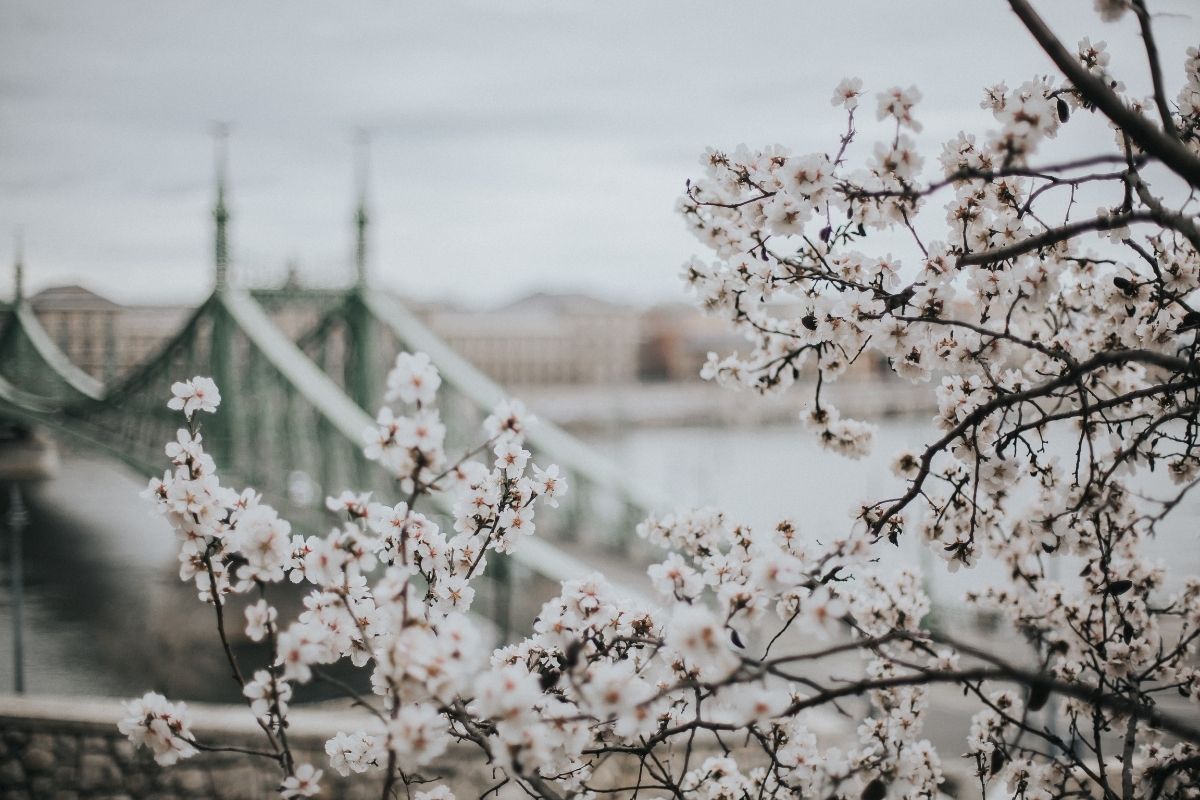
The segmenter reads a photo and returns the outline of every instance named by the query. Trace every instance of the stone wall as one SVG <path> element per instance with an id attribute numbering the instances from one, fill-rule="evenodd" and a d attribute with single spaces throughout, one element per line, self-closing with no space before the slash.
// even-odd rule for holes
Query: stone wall
<path id="1" fill-rule="evenodd" d="M 0 800 L 278 800 L 279 771 L 274 763 L 240 754 L 205 752 L 169 768 L 158 767 L 146 750 L 136 750 L 115 728 L 124 711 L 120 701 L 109 699 L 0 695 Z M 365 713 L 351 709 L 298 707 L 289 710 L 289 742 L 298 759 L 323 770 L 321 800 L 378 800 L 383 782 L 378 774 L 341 777 L 329 768 L 323 743 L 340 730 L 347 732 L 365 727 Z M 211 745 L 264 748 L 264 737 L 243 705 L 188 704 L 196 740 Z M 500 781 L 475 748 L 455 745 L 422 774 L 452 788 L 461 800 L 476 799 Z M 818 711 L 806 718 L 812 730 L 823 739 L 853 735 L 845 720 Z M 612 759 L 600 771 L 601 780 L 617 786 L 630 784 L 638 773 L 636 760 Z M 962 760 L 947 758 L 944 765 L 949 779 L 942 789 L 955 797 L 954 786 L 974 786 Z M 527 795 L 511 784 L 488 794 L 488 800 L 527 800 Z M 702 735 L 696 742 L 695 760 L 721 752 L 717 742 Z M 664 796 L 644 791 L 645 798 Z"/>
<path id="2" fill-rule="evenodd" d="M 236 753 L 201 753 L 168 769 L 157 766 L 147 750 L 137 750 L 116 730 L 116 722 L 125 714 L 119 700 L 91 698 L 0 696 L 0 800 L 209 800 L 257 800 L 278 797 L 279 771 L 272 762 Z M 337 732 L 363 728 L 363 715 L 340 710 L 296 709 L 290 714 L 289 741 L 298 758 L 324 770 L 322 798 L 354 800 L 379 797 L 381 786 L 379 775 L 343 778 L 328 768 L 323 742 Z M 193 730 L 199 742 L 211 745 L 263 748 L 265 740 L 244 706 L 189 705 L 194 721 Z M 443 778 L 462 797 L 475 797 L 495 781 L 481 763 L 478 752 L 453 747 L 426 776 Z"/>

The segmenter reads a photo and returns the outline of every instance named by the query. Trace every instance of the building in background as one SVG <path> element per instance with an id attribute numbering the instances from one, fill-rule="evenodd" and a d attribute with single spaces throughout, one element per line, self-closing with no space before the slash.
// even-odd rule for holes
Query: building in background
<path id="1" fill-rule="evenodd" d="M 678 381 L 700 380 L 699 372 L 711 351 L 723 356 L 739 351 L 746 354 L 754 347 L 743 334 L 734 330 L 727 318 L 705 314 L 693 306 L 681 302 L 652 307 L 642 314 L 643 337 L 640 360 L 640 376 L 643 381 Z M 875 352 L 864 352 L 846 371 L 840 381 L 891 380 L 895 378 L 884 358 Z M 781 307 L 773 312 L 785 318 L 804 313 Z M 811 359 L 806 369 L 812 378 L 816 378 Z"/>
<path id="2" fill-rule="evenodd" d="M 643 336 L 639 361 L 639 378 L 644 381 L 684 381 L 699 380 L 699 372 L 710 351 L 725 354 L 747 347 L 745 339 L 734 331 L 725 319 L 704 314 L 692 306 L 682 303 L 671 303 L 652 307 L 642 314 Z"/>
<path id="3" fill-rule="evenodd" d="M 468 310 L 430 303 L 417 309 L 419 315 L 446 342 L 499 383 L 508 386 L 624 384 L 636 382 L 643 371 L 641 362 L 644 339 L 642 311 L 581 294 L 535 294 L 497 309 Z M 192 309 L 173 305 L 121 305 L 82 286 L 49 287 L 30 298 L 30 304 L 40 322 L 72 362 L 101 381 L 120 376 L 154 355 L 184 323 Z M 303 334 L 304 320 L 277 320 L 292 336 Z"/>
<path id="4" fill-rule="evenodd" d="M 30 305 L 42 325 L 72 362 L 86 372 L 101 380 L 122 376 L 135 366 L 150 358 L 184 322 L 192 309 L 182 306 L 131 306 L 121 305 L 83 287 L 72 285 L 46 289 L 29 298 Z"/>
<path id="5" fill-rule="evenodd" d="M 644 335 L 641 310 L 585 295 L 538 293 L 493 310 L 463 310 L 444 307 L 427 307 L 420 312 L 426 323 L 450 346 L 499 383 L 506 386 L 618 384 L 637 382 L 641 370 L 640 359 Z"/>
<path id="6" fill-rule="evenodd" d="M 709 352 L 723 354 L 747 350 L 750 345 L 721 318 L 709 316 L 684 303 L 664 304 L 645 309 L 619 304 L 586 295 L 537 293 L 496 309 L 464 309 L 434 302 L 414 309 L 424 322 L 454 349 L 497 382 L 506 387 L 569 386 L 620 386 L 643 383 L 700 381 L 699 372 Z M 152 357 L 185 322 L 192 309 L 174 305 L 121 305 L 83 287 L 72 285 L 45 289 L 30 299 L 31 306 L 50 335 L 75 364 L 101 381 L 120 376 Z M 862 358 L 851 367 L 844 379 L 877 379 L 890 373 L 876 356 Z M 316 320 L 309 312 L 294 319 L 285 315 L 275 320 L 288 334 L 299 338 Z"/>

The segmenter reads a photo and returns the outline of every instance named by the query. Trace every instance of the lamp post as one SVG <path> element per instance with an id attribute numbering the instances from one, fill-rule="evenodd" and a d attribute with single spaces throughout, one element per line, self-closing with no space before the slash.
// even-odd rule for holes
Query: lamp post
<path id="1" fill-rule="evenodd" d="M 23 562 L 22 543 L 24 531 L 28 523 L 28 516 L 18 482 L 14 481 L 10 484 L 10 504 L 7 517 L 10 545 L 10 578 L 13 666 L 13 691 L 17 694 L 23 694 L 25 690 L 24 669 L 23 624 Z"/>
<path id="2" fill-rule="evenodd" d="M 23 538 L 30 521 L 23 489 L 30 482 L 52 478 L 58 472 L 59 458 L 54 442 L 42 433 L 19 427 L 0 429 L 0 485 L 7 484 L 9 500 L 8 512 L 4 520 L 8 538 L 13 664 L 13 691 L 18 694 L 25 692 L 23 603 L 24 599 Z"/>

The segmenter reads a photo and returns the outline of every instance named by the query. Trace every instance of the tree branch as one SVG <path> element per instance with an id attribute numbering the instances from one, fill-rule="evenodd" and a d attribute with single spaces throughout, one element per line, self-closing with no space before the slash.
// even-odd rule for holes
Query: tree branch
<path id="1" fill-rule="evenodd" d="M 1133 0 L 1133 7 L 1139 22 L 1153 85 L 1154 97 L 1164 129 L 1171 137 L 1178 138 L 1173 119 L 1166 98 L 1157 47 L 1153 34 L 1150 16 L 1144 0 Z"/>
<path id="2" fill-rule="evenodd" d="M 1194 188 L 1200 189 L 1200 159 L 1195 156 L 1178 140 L 1169 135 L 1129 108 L 1103 81 L 1091 74 L 1061 42 L 1026 0 L 1008 0 L 1011 8 L 1044 51 L 1064 75 L 1086 99 L 1098 108 L 1136 143 L 1140 149 L 1158 159 Z"/>
<path id="3" fill-rule="evenodd" d="M 965 254 L 959 257 L 957 263 L 959 267 L 970 265 L 982 265 L 1004 260 L 1075 238 L 1083 233 L 1116 229 L 1130 223 L 1155 221 L 1153 213 L 1147 212 L 1131 212 L 1124 214 L 1117 214 L 1069 223 L 1015 243 L 988 250 Z"/>
<path id="4" fill-rule="evenodd" d="M 890 505 L 870 527 L 872 534 L 880 535 L 888 521 L 920 495 L 923 484 L 930 472 L 932 462 L 936 455 L 946 449 L 958 438 L 998 410 L 1042 397 L 1062 387 L 1076 383 L 1082 376 L 1099 368 L 1131 362 L 1139 362 L 1161 367 L 1179 373 L 1189 373 L 1190 367 L 1188 360 L 1147 350 L 1121 350 L 1101 352 L 1085 362 L 1071 365 L 1058 377 L 1022 392 L 1000 395 L 973 410 L 939 440 L 927 447 L 921 457 L 917 475 L 913 478 L 907 491 L 902 497 Z"/>

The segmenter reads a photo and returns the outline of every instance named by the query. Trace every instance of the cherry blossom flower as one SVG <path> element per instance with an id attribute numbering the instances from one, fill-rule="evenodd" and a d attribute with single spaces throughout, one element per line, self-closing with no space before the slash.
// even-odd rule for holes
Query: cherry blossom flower
<path id="1" fill-rule="evenodd" d="M 834 90 L 831 105 L 843 107 L 851 111 L 857 107 L 858 99 L 863 92 L 863 83 L 861 78 L 844 78 Z"/>
<path id="2" fill-rule="evenodd" d="M 294 775 L 289 776 L 284 779 L 280 788 L 280 793 L 283 798 L 310 797 L 318 794 L 320 790 L 320 780 L 323 774 L 322 770 L 317 769 L 307 762 L 297 766 Z"/>
<path id="3" fill-rule="evenodd" d="M 386 763 L 386 752 L 375 736 L 362 732 L 348 734 L 340 731 L 326 742 L 325 749 L 330 761 L 330 766 L 342 776 L 348 776 L 352 773 L 363 773 L 369 770 L 381 768 Z"/>
<path id="4" fill-rule="evenodd" d="M 700 605 L 680 604 L 675 607 L 666 631 L 665 640 L 690 666 L 700 672 L 706 680 L 715 681 L 724 678 L 738 666 L 739 661 L 730 644 L 731 635 L 712 612 Z"/>
<path id="5" fill-rule="evenodd" d="M 522 447 L 518 441 L 511 439 L 503 439 L 495 445 L 494 452 L 496 457 L 495 466 L 503 470 L 506 478 L 513 479 L 518 477 L 523 473 L 530 458 L 530 453 Z"/>
<path id="6" fill-rule="evenodd" d="M 250 703 L 251 712 L 260 718 L 268 718 L 277 710 L 281 717 L 286 715 L 287 704 L 292 695 L 292 687 L 289 682 L 275 678 L 268 670 L 259 670 L 254 675 L 252 679 L 246 683 L 243 689 L 243 694 Z"/>
<path id="7" fill-rule="evenodd" d="M 221 398 L 218 388 L 212 379 L 205 377 L 197 376 L 188 381 L 173 383 L 171 389 L 173 396 L 167 406 L 174 410 L 182 410 L 186 417 L 190 418 L 197 410 L 213 413 L 217 411 Z"/>
<path id="8" fill-rule="evenodd" d="M 182 703 L 170 703 L 159 693 L 148 693 L 141 698 L 124 704 L 128 715 L 117 725 L 120 732 L 126 735 L 134 745 L 148 748 L 153 754 L 155 762 L 163 766 L 169 766 L 194 755 L 198 752 L 194 746 L 186 705 Z"/>
<path id="9" fill-rule="evenodd" d="M 387 391 L 385 397 L 387 401 L 398 400 L 406 404 L 431 405 L 441 384 L 441 378 L 426 354 L 401 352 L 397 357 L 394 368 L 387 377 Z"/>
<path id="10" fill-rule="evenodd" d="M 413 703 L 401 707 L 388 724 L 388 748 L 397 755 L 402 769 L 409 771 L 429 763 L 444 752 L 449 743 L 448 722 L 433 705 L 423 703 Z"/>
<path id="11" fill-rule="evenodd" d="M 559 498 L 566 494 L 568 487 L 566 477 L 561 474 L 558 465 L 552 464 L 543 470 L 535 464 L 533 468 L 533 477 L 535 488 L 544 504 L 555 509 L 559 506 Z"/>
<path id="12" fill-rule="evenodd" d="M 945 779 L 941 758 L 922 732 L 940 687 L 961 691 L 975 713 L 960 734 L 981 793 L 1031 799 L 1121 794 L 1191 798 L 1196 781 L 1197 736 L 1184 715 L 1200 698 L 1194 631 L 1200 626 L 1200 579 L 1150 557 L 1147 546 L 1200 476 L 1195 360 L 1200 249 L 1187 199 L 1155 191 L 1166 172 L 1194 187 L 1200 158 L 1200 49 L 1188 50 L 1179 96 L 1130 97 L 1110 70 L 1107 48 L 1088 39 L 1054 61 L 1066 73 L 988 87 L 981 106 L 993 122 L 942 143 L 934 182 L 925 179 L 914 88 L 879 93 L 877 136 L 862 148 L 855 114 L 863 83 L 844 80 L 832 97 L 847 131 L 823 151 L 794 153 L 779 145 L 706 150 L 677 207 L 708 255 L 687 259 L 682 274 L 699 307 L 746 337 L 742 351 L 708 356 L 700 375 L 737 391 L 801 394 L 802 420 L 823 448 L 856 459 L 873 447 L 874 425 L 843 417 L 822 393 L 866 360 L 914 385 L 928 384 L 938 407 L 925 446 L 897 453 L 891 463 L 903 489 L 857 503 L 844 522 L 813 531 L 804 517 L 751 527 L 716 508 L 657 510 L 636 527 L 645 544 L 668 551 L 646 571 L 660 604 L 594 575 L 564 582 L 520 636 L 487 653 L 469 615 L 481 575 L 534 532 L 537 506 L 556 507 L 567 484 L 557 466 L 534 465 L 525 438 L 533 419 L 518 401 L 497 404 L 469 458 L 450 459 L 437 403 L 441 378 L 426 355 L 402 353 L 388 377 L 387 402 L 365 435 L 365 455 L 386 467 L 401 494 L 379 501 L 350 489 L 326 501 L 339 523 L 322 534 L 299 536 L 256 491 L 223 486 L 192 415 L 216 409 L 220 396 L 207 378 L 174 385 L 169 403 L 187 422 L 165 449 L 169 468 L 143 493 L 176 532 L 180 571 L 225 630 L 227 602 L 247 602 L 246 634 L 273 650 L 260 664 L 235 669 L 243 696 L 285 773 L 293 762 L 283 738 L 292 690 L 334 664 L 363 673 L 363 727 L 327 741 L 330 768 L 345 776 L 396 766 L 388 782 L 409 781 L 460 741 L 517 788 L 536 798 L 627 793 L 630 779 L 677 797 L 936 797 Z M 152 694 L 130 704 L 119 729 L 166 765 L 196 752 L 184 708 Z M 965 646 L 923 589 L 943 572 L 972 571 L 963 612 L 985 614 L 1004 632 L 983 644 Z M 1113 136 L 1085 140 L 1099 155 L 1067 166 L 1038 155 L 1051 139 L 1072 137 L 1082 109 L 1113 122 Z M 283 622 L 267 598 L 284 576 L 305 590 L 298 615 Z M 926 576 L 892 563 L 900 539 L 934 552 Z M 303 763 L 280 786 L 285 797 L 314 795 L 321 772 Z M 861 712 L 836 738 L 819 730 L 820 707 Z M 1102 17 L 1117 18 L 1129 3 L 1098 2 Z M 722 750 L 702 754 L 693 744 L 711 734 Z M 416 793 L 430 800 L 453 798 L 443 787 Z M 1012 0 L 1028 27 L 1028 5 Z"/>
<path id="13" fill-rule="evenodd" d="M 278 616 L 277 610 L 264 599 L 260 600 L 246 607 L 245 614 L 247 622 L 246 627 L 246 634 L 251 640 L 256 642 L 261 641 L 267 633 L 268 627 L 274 624 Z"/>
<path id="14" fill-rule="evenodd" d="M 291 554 L 291 525 L 285 520 L 280 519 L 273 508 L 263 505 L 242 510 L 230 535 L 230 543 L 246 558 L 246 564 L 239 569 L 239 574 L 253 580 L 276 582 L 282 580 Z"/>
<path id="15" fill-rule="evenodd" d="M 528 412 L 523 404 L 518 400 L 506 400 L 497 406 L 492 413 L 484 420 L 484 428 L 490 439 L 513 436 L 523 437 L 531 426 L 536 422 L 536 417 Z"/>
<path id="16" fill-rule="evenodd" d="M 920 101 L 922 96 L 920 92 L 916 87 L 911 86 L 906 89 L 898 87 L 893 87 L 877 95 L 878 102 L 877 113 L 878 119 L 882 120 L 888 117 L 894 118 L 898 124 L 909 128 L 917 132 L 922 131 L 922 126 L 912 116 L 912 110 L 916 103 Z"/>

